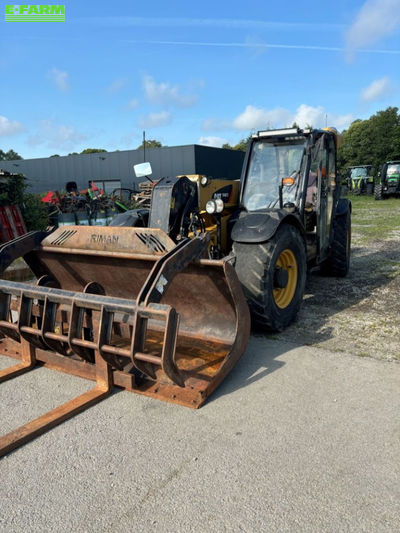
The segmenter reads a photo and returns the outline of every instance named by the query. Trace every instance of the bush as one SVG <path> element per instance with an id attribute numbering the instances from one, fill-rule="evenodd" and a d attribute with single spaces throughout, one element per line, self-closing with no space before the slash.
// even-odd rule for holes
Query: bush
<path id="1" fill-rule="evenodd" d="M 27 186 L 25 177 L 21 174 L 13 174 L 6 176 L 5 182 L 0 183 L 0 206 L 15 205 L 23 206 L 24 192 Z"/>
<path id="2" fill-rule="evenodd" d="M 48 208 L 46 204 L 41 201 L 41 196 L 36 194 L 27 193 L 23 195 L 23 202 L 22 211 L 23 215 L 28 231 L 37 230 L 44 230 L 49 224 Z"/>

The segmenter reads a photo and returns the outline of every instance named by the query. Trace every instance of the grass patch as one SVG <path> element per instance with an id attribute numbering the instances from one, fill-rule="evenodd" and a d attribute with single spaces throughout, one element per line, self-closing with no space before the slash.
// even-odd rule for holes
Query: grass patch
<path id="1" fill-rule="evenodd" d="M 400 229 L 400 198 L 390 198 L 386 200 L 376 201 L 373 197 L 361 196 L 349 196 L 347 197 L 351 200 L 353 208 L 352 215 L 352 220 L 357 229 L 361 241 L 366 242 L 375 239 L 390 239 L 392 232 Z"/>

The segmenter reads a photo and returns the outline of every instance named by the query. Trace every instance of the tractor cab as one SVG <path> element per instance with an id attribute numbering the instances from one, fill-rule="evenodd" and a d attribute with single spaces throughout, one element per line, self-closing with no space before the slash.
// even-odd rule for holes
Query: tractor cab
<path id="1" fill-rule="evenodd" d="M 324 260 L 328 254 L 332 214 L 339 197 L 339 184 L 336 168 L 336 152 L 339 135 L 335 129 L 317 130 L 292 128 L 280 130 L 261 131 L 251 137 L 242 175 L 241 204 L 244 211 L 243 218 L 243 231 L 252 232 L 244 222 L 244 218 L 250 217 L 254 220 L 262 213 L 268 214 L 272 220 L 281 220 L 290 214 L 294 225 L 306 233 L 308 247 L 308 259 L 316 259 L 318 263 Z M 235 238 L 241 227 L 234 227 Z"/>
<path id="2" fill-rule="evenodd" d="M 374 169 L 372 165 L 360 165 L 358 166 L 354 166 L 348 167 L 347 172 L 347 176 L 346 181 L 348 190 L 353 192 L 355 194 L 373 194 L 374 190 Z"/>

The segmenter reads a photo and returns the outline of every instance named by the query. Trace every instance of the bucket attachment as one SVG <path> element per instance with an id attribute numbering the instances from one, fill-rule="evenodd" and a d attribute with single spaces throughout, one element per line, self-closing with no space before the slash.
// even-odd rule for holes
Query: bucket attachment
<path id="1" fill-rule="evenodd" d="M 0 372 L 0 381 L 13 377 L 30 369 L 38 362 L 47 366 L 96 381 L 95 389 L 21 428 L 23 436 L 19 441 L 20 429 L 0 439 L 0 456 L 15 447 L 104 397 L 114 385 L 145 395 L 195 408 L 200 407 L 233 367 L 245 350 L 250 332 L 249 310 L 234 268 L 228 261 L 202 259 L 207 248 L 208 236 L 204 234 L 175 243 L 161 229 L 69 226 L 60 228 L 51 234 L 33 232 L 0 248 L 0 275 L 15 258 L 22 255 L 37 279 L 32 284 L 0 280 L 0 339 L 0 354 L 20 358 L 20 364 Z"/>

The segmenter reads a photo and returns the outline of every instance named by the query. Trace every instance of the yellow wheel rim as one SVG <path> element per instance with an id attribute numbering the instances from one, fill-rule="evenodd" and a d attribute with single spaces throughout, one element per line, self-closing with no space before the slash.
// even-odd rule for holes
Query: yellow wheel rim
<path id="1" fill-rule="evenodd" d="M 278 257 L 275 268 L 280 268 L 286 271 L 288 276 L 288 280 L 286 286 L 283 288 L 273 288 L 273 295 L 275 303 L 279 308 L 283 309 L 289 306 L 294 296 L 296 290 L 298 277 L 298 268 L 295 256 L 290 249 L 284 249 Z"/>

